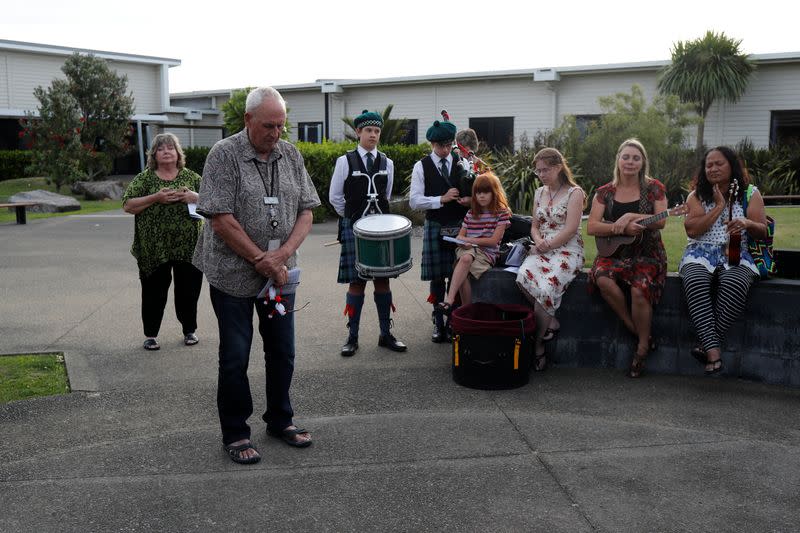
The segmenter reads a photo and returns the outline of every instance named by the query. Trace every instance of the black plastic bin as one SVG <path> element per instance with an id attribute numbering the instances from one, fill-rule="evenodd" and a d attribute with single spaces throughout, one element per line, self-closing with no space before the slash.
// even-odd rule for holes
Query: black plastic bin
<path id="1" fill-rule="evenodd" d="M 453 331 L 452 367 L 454 381 L 460 385 L 480 389 L 507 389 L 519 387 L 528 383 L 535 344 L 535 320 L 531 307 L 509 304 L 475 303 L 458 308 L 454 311 L 450 321 Z"/>

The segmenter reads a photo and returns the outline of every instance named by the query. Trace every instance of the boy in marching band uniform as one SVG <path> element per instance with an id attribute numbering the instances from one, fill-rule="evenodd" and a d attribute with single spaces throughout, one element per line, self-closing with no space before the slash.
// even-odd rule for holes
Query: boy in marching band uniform
<path id="1" fill-rule="evenodd" d="M 421 275 L 423 281 L 430 281 L 430 294 L 427 301 L 433 305 L 433 318 L 434 328 L 431 340 L 436 343 L 447 341 L 449 337 L 442 312 L 436 305 L 444 300 L 447 287 L 447 281 L 451 278 L 455 259 L 455 246 L 442 240 L 442 235 L 453 232 L 453 237 L 457 234 L 471 201 L 470 196 L 460 197 L 458 177 L 461 169 L 459 162 L 461 158 L 452 152 L 453 143 L 456 133 L 456 126 L 447 120 L 437 121 L 426 131 L 426 139 L 432 144 L 432 153 L 416 163 L 413 169 L 410 194 L 410 205 L 411 209 L 426 210 L 424 230 Z"/>
<path id="2" fill-rule="evenodd" d="M 366 175 L 372 176 L 378 196 L 378 207 L 383 214 L 388 214 L 393 181 L 394 163 L 383 153 L 377 150 L 383 123 L 381 115 L 365 110 L 353 120 L 359 141 L 356 149 L 345 154 L 337 159 L 329 191 L 329 200 L 340 217 L 339 228 L 341 251 L 337 282 L 349 284 L 344 314 L 348 317 L 347 325 L 349 332 L 346 343 L 342 346 L 341 355 L 347 357 L 354 355 L 357 350 L 360 318 L 365 296 L 366 281 L 360 278 L 356 269 L 355 237 L 353 233 L 353 225 L 362 215 L 367 207 L 369 180 Z M 380 327 L 379 346 L 398 352 L 406 351 L 407 346 L 389 333 L 392 323 L 390 315 L 393 308 L 389 278 L 374 278 L 374 299 L 377 309 Z M 357 170 L 365 175 L 353 175 Z"/>

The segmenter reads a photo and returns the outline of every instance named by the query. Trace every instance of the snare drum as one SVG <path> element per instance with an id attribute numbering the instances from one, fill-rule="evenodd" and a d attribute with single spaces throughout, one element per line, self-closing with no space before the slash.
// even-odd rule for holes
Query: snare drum
<path id="1" fill-rule="evenodd" d="M 380 214 L 360 218 L 353 226 L 356 248 L 356 269 L 361 279 L 370 279 L 388 277 L 395 277 L 404 272 L 408 271 L 412 265 L 410 239 L 412 226 L 410 220 L 403 216 L 390 214 Z"/>

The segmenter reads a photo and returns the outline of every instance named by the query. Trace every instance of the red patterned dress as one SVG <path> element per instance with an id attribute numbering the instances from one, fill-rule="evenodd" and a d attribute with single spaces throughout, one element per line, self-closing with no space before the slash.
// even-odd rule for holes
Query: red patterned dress
<path id="1" fill-rule="evenodd" d="M 595 286 L 598 277 L 608 277 L 619 283 L 640 289 L 651 304 L 659 303 L 665 283 L 667 268 L 667 258 L 660 231 L 656 229 L 645 229 L 640 239 L 629 245 L 622 246 L 612 257 L 596 257 L 589 275 L 590 288 Z M 649 179 L 638 203 L 632 211 L 644 214 L 654 214 L 654 203 L 665 198 L 665 186 L 657 179 Z M 614 195 L 617 188 L 609 183 L 597 189 L 596 195 L 597 200 L 606 207 L 603 219 L 608 222 L 616 221 L 624 213 L 614 209 Z"/>
<path id="2" fill-rule="evenodd" d="M 520 267 L 516 280 L 518 287 L 531 303 L 538 302 L 549 315 L 553 316 L 560 305 L 562 297 L 570 283 L 582 269 L 584 264 L 584 247 L 579 225 L 577 232 L 563 246 L 541 253 L 531 246 L 529 254 Z M 545 187 L 540 187 L 535 194 L 535 211 L 533 215 L 537 219 L 542 237 L 550 240 L 561 231 L 566 223 L 569 198 L 573 194 L 584 194 L 580 187 L 572 187 L 562 199 L 551 206 L 540 200 Z"/>

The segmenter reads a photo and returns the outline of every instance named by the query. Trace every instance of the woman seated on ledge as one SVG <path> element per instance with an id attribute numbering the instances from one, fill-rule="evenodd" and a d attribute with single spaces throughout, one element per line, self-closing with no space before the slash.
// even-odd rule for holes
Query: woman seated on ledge
<path id="1" fill-rule="evenodd" d="M 535 172 L 543 185 L 535 191 L 531 232 L 534 243 L 517 274 L 516 282 L 523 294 L 534 306 L 536 320 L 535 371 L 543 371 L 547 363 L 544 344 L 548 332 L 553 339 L 560 328 L 554 314 L 561 304 L 562 296 L 571 282 L 584 266 L 584 250 L 580 227 L 581 216 L 587 195 L 575 182 L 570 169 L 561 153 L 554 148 L 543 148 L 534 157 Z"/>
<path id="2" fill-rule="evenodd" d="M 691 320 L 696 330 L 701 344 L 692 349 L 692 355 L 704 364 L 707 376 L 722 371 L 721 343 L 730 326 L 743 313 L 749 288 L 760 275 L 747 246 L 747 238 L 764 239 L 767 233 L 767 223 L 763 199 L 758 191 L 754 191 L 747 206 L 747 213 L 743 209 L 743 200 L 749 181 L 747 172 L 732 149 L 723 146 L 711 149 L 706 153 L 695 181 L 694 189 L 687 199 L 688 213 L 684 223 L 688 241 L 679 269 Z M 729 240 L 732 235 L 742 236 L 739 254 L 729 253 Z M 712 296 L 712 286 L 716 282 L 716 294 Z M 731 189 L 735 190 L 731 198 Z"/>
<path id="3" fill-rule="evenodd" d="M 666 279 L 667 259 L 660 233 L 665 224 L 665 218 L 646 227 L 639 224 L 640 220 L 668 209 L 664 184 L 648 176 L 649 168 L 647 154 L 643 145 L 637 139 L 628 139 L 621 144 L 617 152 L 612 182 L 598 188 L 593 200 L 587 227 L 588 234 L 597 237 L 611 238 L 604 241 L 613 245 L 622 240 L 614 237 L 632 237 L 630 244 L 622 244 L 608 256 L 601 255 L 598 241 L 598 254 L 589 275 L 589 281 L 598 287 L 602 296 L 637 340 L 636 350 L 627 376 L 640 377 L 646 357 L 655 347 L 651 334 L 652 306 L 660 300 Z M 631 301 L 630 311 L 620 284 L 630 287 Z"/>

